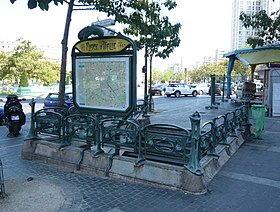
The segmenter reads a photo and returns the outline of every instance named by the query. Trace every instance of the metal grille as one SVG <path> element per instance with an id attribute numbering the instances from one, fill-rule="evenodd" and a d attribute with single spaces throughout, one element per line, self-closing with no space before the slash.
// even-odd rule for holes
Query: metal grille
<path id="1" fill-rule="evenodd" d="M 5 196 L 5 191 L 4 182 L 3 167 L 1 159 L 0 160 L 0 198 L 4 198 Z"/>

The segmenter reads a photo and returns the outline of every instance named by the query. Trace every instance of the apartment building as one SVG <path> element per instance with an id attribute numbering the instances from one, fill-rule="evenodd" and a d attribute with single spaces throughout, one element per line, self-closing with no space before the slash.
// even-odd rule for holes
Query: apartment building
<path id="1" fill-rule="evenodd" d="M 256 31 L 250 28 L 246 29 L 242 24 L 243 23 L 239 20 L 240 12 L 244 12 L 249 15 L 253 15 L 257 13 L 262 10 L 266 10 L 269 15 L 270 13 L 274 11 L 279 10 L 280 0 L 274 0 L 276 1 L 268 0 L 232 0 L 232 14 L 231 35 L 231 41 L 230 50 L 232 51 L 234 50 L 243 48 L 248 47 L 246 44 L 248 38 L 256 35 Z"/>

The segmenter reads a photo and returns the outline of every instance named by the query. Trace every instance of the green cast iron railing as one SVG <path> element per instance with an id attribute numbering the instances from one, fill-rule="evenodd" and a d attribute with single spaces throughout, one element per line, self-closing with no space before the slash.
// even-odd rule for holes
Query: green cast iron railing
<path id="1" fill-rule="evenodd" d="M 96 147 L 95 154 L 100 154 L 105 152 L 103 147 L 109 147 L 115 151 L 109 158 L 110 161 L 106 173 L 107 176 L 112 164 L 113 157 L 117 155 L 121 156 L 125 155 L 135 157 L 135 163 L 138 164 L 145 160 L 150 160 L 159 162 L 179 165 L 197 175 L 202 175 L 204 171 L 200 164 L 200 159 L 206 155 L 218 157 L 216 150 L 217 145 L 228 145 L 228 137 L 237 137 L 237 131 L 243 131 L 245 126 L 249 125 L 248 105 L 244 105 L 223 115 L 221 115 L 201 125 L 200 113 L 196 112 L 190 116 L 191 125 L 191 129 L 186 129 L 180 126 L 168 124 L 144 124 L 135 119 L 124 120 L 124 119 L 113 117 L 106 118 L 97 114 L 72 114 L 68 111 L 60 110 L 55 107 L 53 112 L 46 109 L 42 109 L 32 114 L 31 125 L 35 128 L 29 132 L 29 139 L 39 137 L 43 134 L 47 134 L 51 136 L 56 135 L 63 145 L 73 145 L 78 146 L 83 149 L 78 165 L 80 164 L 83 158 L 83 151 L 92 147 Z"/>

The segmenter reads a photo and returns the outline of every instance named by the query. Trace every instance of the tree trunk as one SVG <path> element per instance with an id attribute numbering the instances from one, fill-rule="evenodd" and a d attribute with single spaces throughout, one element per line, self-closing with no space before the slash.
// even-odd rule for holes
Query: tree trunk
<path id="1" fill-rule="evenodd" d="M 152 102 L 153 102 L 152 99 L 152 60 L 153 56 L 151 54 L 150 56 L 150 83 L 149 87 L 150 95 L 149 107 L 149 111 L 152 112 L 153 111 Z"/>
<path id="2" fill-rule="evenodd" d="M 59 107 L 63 107 L 64 103 L 65 88 L 66 80 L 66 71 L 67 61 L 68 41 L 69 31 L 71 19 L 74 3 L 75 0 L 70 0 L 67 13 L 66 21 L 63 38 L 62 43 L 62 54 L 61 63 L 60 74 L 59 93 L 59 101 L 58 105 Z"/>

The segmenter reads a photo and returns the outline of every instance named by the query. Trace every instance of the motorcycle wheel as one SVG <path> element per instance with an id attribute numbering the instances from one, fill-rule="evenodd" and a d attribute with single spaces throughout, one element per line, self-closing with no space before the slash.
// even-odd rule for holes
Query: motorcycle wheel
<path id="1" fill-rule="evenodd" d="M 21 128 L 20 126 L 16 124 L 17 125 L 13 125 L 9 127 L 10 134 L 11 132 L 15 138 L 16 137 L 19 136 L 19 132 Z"/>

